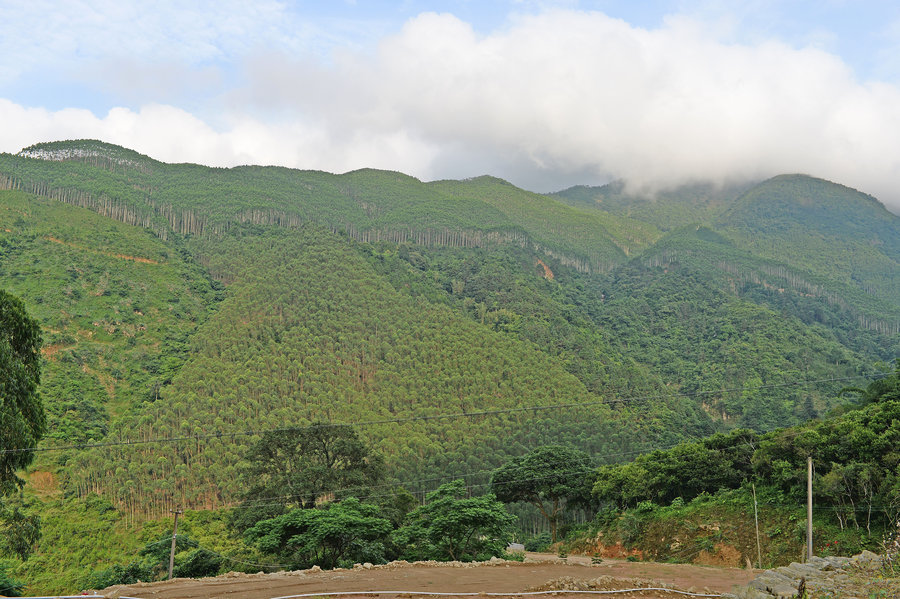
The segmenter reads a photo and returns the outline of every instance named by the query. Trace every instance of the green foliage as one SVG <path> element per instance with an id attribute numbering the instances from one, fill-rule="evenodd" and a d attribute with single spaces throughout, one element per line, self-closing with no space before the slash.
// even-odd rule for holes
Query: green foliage
<path id="1" fill-rule="evenodd" d="M 141 560 L 136 560 L 124 565 L 120 564 L 116 564 L 93 573 L 87 578 L 88 586 L 94 589 L 103 589 L 112 585 L 129 584 L 133 584 L 139 582 L 146 582 L 154 580 L 158 573 L 154 570 L 152 566 Z"/>
<path id="2" fill-rule="evenodd" d="M 408 296 L 379 278 L 367 262 L 333 235 L 313 226 L 293 231 L 238 231 L 226 240 L 190 242 L 200 261 L 230 282 L 227 297 L 193 337 L 191 357 L 161 392 L 161 399 L 125 416 L 111 431 L 134 436 L 167 436 L 217 431 L 223 436 L 170 446 L 129 446 L 114 454 L 99 449 L 80 453 L 69 468 L 69 489 L 90 488 L 97 481 L 114 486 L 123 506 L 162 516 L 176 497 L 194 506 L 215 506 L 238 498 L 247 488 L 238 482 L 241 457 L 262 435 L 230 435 L 251 428 L 261 430 L 308 426 L 312 421 L 375 422 L 360 431 L 383 458 L 388 469 L 413 492 L 425 490 L 428 477 L 483 472 L 480 482 L 486 482 L 492 469 L 527 447 L 547 444 L 560 435 L 575 434 L 577 445 L 593 451 L 616 451 L 659 434 L 673 434 L 654 419 L 621 428 L 616 422 L 633 417 L 628 410 L 614 412 L 562 366 L 537 349 L 506 333 L 493 331 L 443 305 Z M 546 412 L 527 414 L 520 408 L 563 402 L 594 404 L 568 413 L 580 416 L 569 418 Z M 430 419 L 434 415 L 499 409 L 512 411 L 489 418 Z M 106 479 L 99 472 L 121 472 L 117 480 Z"/>
<path id="3" fill-rule="evenodd" d="M 45 418 L 42 403 L 37 393 L 37 387 L 40 381 L 41 363 L 40 358 L 41 334 L 39 324 L 27 313 L 21 300 L 0 289 L 0 399 L 0 446 L 4 451 L 0 456 L 0 496 L 10 493 L 24 484 L 16 475 L 16 470 L 25 467 L 33 460 L 33 453 L 19 450 L 35 447 L 45 430 Z"/>
<path id="4" fill-rule="evenodd" d="M 723 185 L 701 183 L 685 185 L 672 189 L 660 191 L 652 195 L 632 192 L 619 180 L 600 187 L 577 186 L 559 192 L 553 195 L 564 202 L 577 207 L 620 216 L 649 224 L 665 231 L 695 223 L 709 223 L 753 184 Z"/>
<path id="5" fill-rule="evenodd" d="M 11 577 L 9 573 L 10 568 L 8 564 L 0 562 L 0 595 L 8 597 L 21 597 L 25 588 L 25 584 Z"/>
<path id="6" fill-rule="evenodd" d="M 261 520 L 283 513 L 292 506 L 308 509 L 315 507 L 319 501 L 350 496 L 365 497 L 370 487 L 379 483 L 383 475 L 383 465 L 380 457 L 373 454 L 352 427 L 318 422 L 305 428 L 269 431 L 251 448 L 246 457 L 247 466 L 242 476 L 242 485 L 246 488 L 241 505 L 233 511 L 231 520 L 234 527 L 242 532 Z"/>
<path id="7" fill-rule="evenodd" d="M 424 504 L 409 514 L 407 524 L 395 532 L 394 539 L 405 559 L 446 561 L 451 560 L 466 561 L 481 560 L 504 555 L 506 547 L 512 538 L 510 527 L 516 518 L 505 511 L 503 504 L 497 500 L 493 494 L 471 497 L 467 496 L 465 484 L 461 479 L 444 485 L 426 496 Z"/>
<path id="8" fill-rule="evenodd" d="M 261 521 L 246 531 L 244 535 L 248 542 L 257 546 L 263 553 L 273 555 L 282 563 L 298 569 L 318 565 L 324 568 L 331 568 L 361 562 L 381 563 L 385 561 L 386 549 L 385 545 L 392 526 L 387 519 L 380 517 L 379 506 L 363 503 L 353 497 L 337 502 L 331 502 L 320 508 L 296 509 L 271 519 Z"/>
<path id="9" fill-rule="evenodd" d="M 144 558 L 144 562 L 149 569 L 158 577 L 168 570 L 168 566 L 171 550 L 172 530 L 169 529 L 147 544 L 139 551 L 139 555 Z M 198 547 L 198 543 L 185 534 L 178 534 L 175 539 L 175 549 L 176 553 L 181 553 Z"/>
<path id="10" fill-rule="evenodd" d="M 41 520 L 39 515 L 25 512 L 19 505 L 13 505 L 8 502 L 0 502 L 0 555 L 13 555 L 26 560 L 41 537 Z"/>
<path id="11" fill-rule="evenodd" d="M 643 507 L 674 502 L 678 499 L 689 501 L 703 493 L 713 493 L 722 488 L 738 488 L 752 475 L 752 459 L 759 442 L 758 436 L 751 431 L 739 429 L 728 433 L 714 435 L 698 442 L 680 444 L 669 450 L 660 450 L 638 456 L 633 462 L 621 465 L 607 465 L 599 468 L 593 490 L 597 501 L 622 507 L 631 506 Z"/>
<path id="12" fill-rule="evenodd" d="M 225 561 L 221 556 L 207 549 L 199 548 L 187 554 L 173 570 L 173 577 L 199 578 L 215 576 L 220 572 Z"/>
<path id="13" fill-rule="evenodd" d="M 526 551 L 535 552 L 546 552 L 553 541 L 551 534 L 549 532 L 545 532 L 527 539 L 524 544 Z"/>
<path id="14" fill-rule="evenodd" d="M 86 140 L 37 145 L 20 156 L 0 155 L 0 286 L 20 297 L 45 333 L 41 393 L 46 405 L 46 445 L 101 440 L 199 436 L 189 441 L 45 453 L 32 466 L 61 483 L 40 508 L 45 534 L 20 571 L 46 587 L 113 563 L 129 565 L 142 544 L 162 535 L 172 506 L 218 509 L 243 497 L 245 457 L 266 431 L 326 422 L 373 423 L 359 429 L 365 443 L 383 457 L 390 485 L 371 495 L 395 528 L 413 504 L 401 485 L 422 494 L 436 477 L 465 477 L 469 485 L 485 484 L 493 469 L 539 446 L 565 442 L 605 461 L 739 427 L 761 431 L 818 417 L 841 403 L 845 378 L 867 374 L 875 360 L 892 360 L 900 353 L 896 218 L 865 195 L 806 177 L 783 177 L 748 188 L 689 186 L 643 200 L 616 184 L 549 197 L 526 192 L 494 178 L 424 183 L 398 173 L 364 170 L 340 175 L 275 168 L 212 169 L 195 165 L 167 165 L 122 148 Z M 619 501 L 630 506 L 645 498 L 648 476 L 656 500 L 668 504 L 681 495 L 687 509 L 720 485 L 732 486 L 749 476 L 740 452 L 701 444 L 639 463 L 620 477 Z M 822 499 L 858 507 L 840 513 L 847 528 L 868 524 L 860 505 L 894 504 L 900 488 L 888 451 L 821 459 Z M 781 489 L 791 489 L 809 442 L 767 436 L 756 473 Z M 202 525 L 201 547 L 181 551 L 179 559 L 212 571 L 215 559 L 201 548 L 253 563 L 265 559 L 228 534 L 220 513 Z M 86 548 L 70 544 L 69 535 L 107 535 L 117 547 Z M 871 436 L 843 430 L 875 445 L 896 442 L 888 431 Z M 526 516 L 532 535 L 543 524 L 534 507 Z M 586 407 L 530 411 L 529 407 L 579 403 Z M 338 480 L 315 494 L 346 493 Z M 112 502 L 98 505 L 94 492 Z"/>
<path id="15" fill-rule="evenodd" d="M 9 232 L 0 243 L 0 283 L 22 298 L 44 331 L 44 362 L 41 385 L 47 416 L 47 438 L 73 443 L 102 439 L 108 431 L 111 418 L 159 397 L 159 389 L 168 383 L 188 352 L 187 339 L 205 317 L 207 309 L 217 301 L 219 292 L 189 256 L 138 229 L 72 206 L 11 191 L 0 191 L 0 226 Z"/>
<path id="16" fill-rule="evenodd" d="M 562 446 L 543 446 L 535 449 L 521 457 L 513 459 L 494 472 L 491 481 L 491 489 L 498 499 L 508 503 L 522 501 L 532 503 L 549 522 L 552 542 L 556 542 L 557 523 L 560 512 L 569 503 L 583 504 L 590 503 L 590 489 L 593 470 L 590 457 L 585 452 Z"/>
<path id="17" fill-rule="evenodd" d="M 718 220 L 717 225 L 739 240 L 741 244 L 761 256 L 776 259 L 789 256 L 796 267 L 854 286 L 897 306 L 900 293 L 900 226 L 896 216 L 887 211 L 875 198 L 846 187 L 819 179 L 797 175 L 784 175 L 769 180 L 747 191 Z"/>

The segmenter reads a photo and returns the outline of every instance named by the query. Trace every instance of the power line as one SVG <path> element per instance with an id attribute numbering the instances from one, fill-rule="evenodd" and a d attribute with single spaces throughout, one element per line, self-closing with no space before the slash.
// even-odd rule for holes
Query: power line
<path id="1" fill-rule="evenodd" d="M 430 415 L 424 415 L 365 421 L 354 423 L 322 423 L 313 425 L 281 427 L 265 429 L 251 429 L 229 432 L 220 431 L 193 435 L 74 444 L 59 446 L 6 449 L 0 450 L 0 455 L 30 452 L 44 452 L 127 446 L 135 446 L 162 443 L 177 443 L 218 438 L 231 438 L 258 435 L 269 432 L 283 432 L 347 426 L 363 428 L 371 426 L 390 424 L 400 424 L 419 421 L 432 421 L 516 413 L 523 413 L 553 410 L 582 408 L 656 400 L 702 397 L 740 392 L 750 388 L 742 386 L 708 391 L 637 396 L 576 403 L 552 404 Z M 860 375 L 836 378 L 826 378 L 814 380 L 800 380 L 756 386 L 751 389 L 760 390 L 802 386 L 812 384 L 843 382 L 863 378 L 882 378 L 888 374 L 872 376 Z"/>

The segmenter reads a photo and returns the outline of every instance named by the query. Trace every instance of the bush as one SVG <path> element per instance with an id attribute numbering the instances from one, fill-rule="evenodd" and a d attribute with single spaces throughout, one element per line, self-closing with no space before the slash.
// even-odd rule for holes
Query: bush
<path id="1" fill-rule="evenodd" d="M 102 589 L 113 585 L 122 584 L 131 584 L 143 581 L 152 581 L 154 578 L 154 572 L 152 566 L 140 561 L 134 561 L 126 565 L 116 564 L 106 569 L 97 571 L 91 574 L 88 579 L 88 586 L 94 589 Z"/>
<path id="2" fill-rule="evenodd" d="M 223 558 L 217 554 L 206 549 L 195 549 L 188 554 L 184 560 L 173 569 L 173 574 L 175 577 L 198 578 L 213 576 L 219 573 L 223 562 Z"/>
<path id="3" fill-rule="evenodd" d="M 526 551 L 539 552 L 545 552 L 551 543 L 551 536 L 549 532 L 544 532 L 527 540 L 524 543 Z"/>
<path id="4" fill-rule="evenodd" d="M 17 580 L 10 578 L 7 572 L 8 567 L 6 564 L 0 563 L 0 595 L 11 597 L 19 597 L 24 589 L 25 585 Z"/>

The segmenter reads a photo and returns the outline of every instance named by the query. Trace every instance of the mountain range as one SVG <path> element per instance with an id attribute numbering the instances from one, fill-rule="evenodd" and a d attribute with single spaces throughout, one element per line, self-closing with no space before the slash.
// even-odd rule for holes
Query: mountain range
<path id="1" fill-rule="evenodd" d="M 160 162 L 122 147 L 82 140 L 39 144 L 16 154 L 0 154 L 0 288 L 21 297 L 44 331 L 42 394 L 50 426 L 32 473 L 51 478 L 49 496 L 86 497 L 97 492 L 132 519 L 164 517 L 175 507 L 210 510 L 232 505 L 240 494 L 239 474 L 245 450 L 267 430 L 325 421 L 354 424 L 384 458 L 394 481 L 419 494 L 452 477 L 483 486 L 496 466 L 541 444 L 578 446 L 607 464 L 626 461 L 637 453 L 739 427 L 763 431 L 806 421 L 841 405 L 843 388 L 864 385 L 881 364 L 900 354 L 900 220 L 873 197 L 838 184 L 798 174 L 729 186 L 697 184 L 643 198 L 618 182 L 539 195 L 488 176 L 460 181 L 423 182 L 397 172 L 363 170 L 342 174 L 251 166 L 226 169 Z"/>

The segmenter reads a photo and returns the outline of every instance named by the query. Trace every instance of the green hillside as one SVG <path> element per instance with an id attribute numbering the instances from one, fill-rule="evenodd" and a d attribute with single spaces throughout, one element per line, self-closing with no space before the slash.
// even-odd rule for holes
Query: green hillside
<path id="1" fill-rule="evenodd" d="M 272 167 L 212 168 L 189 164 L 166 165 L 116 146 L 91 141 L 40 143 L 18 155 L 0 154 L 0 187 L 32 192 L 89 208 L 122 221 L 149 228 L 164 240 L 172 234 L 217 236 L 242 223 L 295 227 L 310 221 L 361 241 L 411 242 L 431 246 L 471 247 L 500 242 L 513 242 L 537 247 L 583 270 L 600 272 L 624 260 L 625 255 L 605 227 L 611 219 L 581 214 L 536 194 L 529 194 L 499 180 L 425 184 L 404 174 L 367 169 L 340 175 Z M 647 235 L 637 230 L 627 235 L 616 229 L 617 238 L 634 237 L 630 245 L 643 243 Z"/>
<path id="2" fill-rule="evenodd" d="M 585 450 L 600 463 L 619 463 L 638 453 L 744 426 L 762 432 L 820 415 L 847 401 L 839 391 L 848 384 L 864 385 L 875 363 L 900 356 L 900 296 L 894 282 L 900 251 L 899 219 L 865 194 L 808 177 L 780 177 L 749 188 L 690 186 L 648 200 L 626 194 L 622 187 L 576 188 L 551 196 L 529 193 L 494 177 L 425 183 L 399 173 L 364 169 L 342 175 L 269 167 L 214 168 L 165 164 L 117 146 L 84 140 L 37 145 L 18 155 L 0 154 L 0 287 L 22 298 L 45 332 L 42 391 L 50 426 L 29 478 L 27 502 L 47 513 L 48 538 L 60 539 L 64 529 L 90 530 L 92 517 L 118 537 L 156 533 L 172 507 L 214 511 L 220 526 L 223 509 L 240 500 L 245 451 L 266 431 L 324 421 L 353 424 L 385 460 L 389 481 L 421 495 L 454 477 L 475 488 L 486 483 L 495 467 L 540 445 L 561 444 Z M 53 567 L 53 545 L 43 544 L 21 572 Z M 139 443 L 60 450 L 52 448 L 96 441 Z M 76 563 L 59 561 L 57 578 L 72 578 Z M 92 568 L 108 557 L 84 554 Z"/>
<path id="3" fill-rule="evenodd" d="M 22 298 L 43 329 L 45 366 L 41 389 L 49 416 L 49 438 L 72 443 L 103 438 L 108 432 L 111 419 L 153 398 L 183 362 L 188 340 L 218 299 L 217 287 L 190 259 L 144 230 L 53 201 L 18 192 L 0 190 L 0 278 L 3 288 Z"/>
<path id="4" fill-rule="evenodd" d="M 132 436 L 143 437 L 255 431 L 325 421 L 369 423 L 362 432 L 384 455 L 394 476 L 413 490 L 421 490 L 416 481 L 437 475 L 485 478 L 487 472 L 509 456 L 560 437 L 570 438 L 596 453 L 628 451 L 653 439 L 673 438 L 661 421 L 662 409 L 638 417 L 627 409 L 610 409 L 576 377 L 538 348 L 457 314 L 449 307 L 399 292 L 381 279 L 359 254 L 333 234 L 311 225 L 293 230 L 251 231 L 214 241 L 194 240 L 190 244 L 202 264 L 230 281 L 226 298 L 191 339 L 190 358 L 159 398 L 120 424 Z M 227 437 L 176 445 L 128 447 L 112 456 L 105 449 L 82 453 L 69 464 L 66 485 L 80 493 L 100 487 L 124 504 L 152 515 L 164 515 L 174 504 L 215 509 L 234 500 L 239 491 L 234 473 L 245 447 L 259 438 L 256 433 L 236 438 Z M 422 420 L 418 417 L 551 405 L 562 403 L 594 403 L 593 407 L 559 413 L 514 411 L 489 417 Z"/>
<path id="5" fill-rule="evenodd" d="M 788 256 L 793 267 L 860 289 L 869 295 L 889 302 L 894 306 L 900 305 L 900 219 L 872 197 L 852 189 L 823 180 L 800 175 L 786 175 L 771 179 L 747 191 L 717 219 L 716 226 L 745 248 L 762 257 L 783 261 Z"/>
<path id="6" fill-rule="evenodd" d="M 577 186 L 556 193 L 551 196 L 562 202 L 575 207 L 618 216 L 646 223 L 664 232 L 694 223 L 709 223 L 752 185 L 748 183 L 716 185 L 711 183 L 697 183 L 651 193 L 645 193 L 629 190 L 624 183 L 617 181 L 599 187 Z"/>

